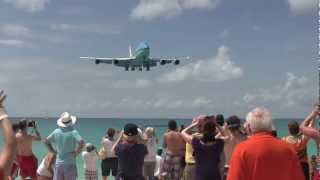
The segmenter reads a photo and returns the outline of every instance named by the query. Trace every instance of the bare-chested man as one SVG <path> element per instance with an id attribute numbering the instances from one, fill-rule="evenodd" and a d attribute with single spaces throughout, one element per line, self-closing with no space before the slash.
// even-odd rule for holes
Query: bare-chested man
<path id="1" fill-rule="evenodd" d="M 311 112 L 306 118 L 300 125 L 300 129 L 303 134 L 309 137 L 314 139 L 317 145 L 317 168 L 313 175 L 312 174 L 313 178 L 311 179 L 319 179 L 320 177 L 320 137 L 320 131 L 313 126 L 315 123 L 316 119 L 320 114 L 320 104 L 319 104 L 315 106 Z M 311 123 L 311 127 L 310 125 Z"/>
<path id="2" fill-rule="evenodd" d="M 36 172 L 38 164 L 38 160 L 37 159 L 33 153 L 32 148 L 32 142 L 35 141 L 41 141 L 41 137 L 39 132 L 35 123 L 31 123 L 31 125 L 27 120 L 23 120 L 19 122 L 19 130 L 17 134 L 16 133 L 17 145 L 17 157 L 20 169 L 20 175 L 22 179 L 23 180 L 27 178 L 28 177 L 32 178 L 32 180 L 36 180 L 37 176 Z M 28 134 L 27 130 L 28 126 L 32 126 L 35 132 L 35 135 Z"/>
<path id="3" fill-rule="evenodd" d="M 161 179 L 180 180 L 182 175 L 183 170 L 182 166 L 183 158 L 185 151 L 185 143 L 178 129 L 178 127 L 176 121 L 171 120 L 168 124 L 168 131 L 164 134 L 163 143 L 163 147 L 165 148 L 166 152 L 166 153 L 160 175 Z"/>
<path id="4" fill-rule="evenodd" d="M 224 132 L 226 133 L 225 138 L 223 138 L 225 143 L 224 145 L 225 163 L 225 169 L 223 177 L 224 180 L 226 179 L 229 166 L 229 162 L 231 158 L 232 153 L 236 146 L 247 138 L 245 134 L 241 131 L 241 119 L 236 116 L 232 116 L 228 118 L 227 121 L 226 127 Z"/>

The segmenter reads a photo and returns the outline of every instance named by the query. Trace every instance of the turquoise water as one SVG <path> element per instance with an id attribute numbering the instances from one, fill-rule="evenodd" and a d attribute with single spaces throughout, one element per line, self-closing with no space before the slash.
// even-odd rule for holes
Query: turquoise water
<path id="1" fill-rule="evenodd" d="M 126 123 L 135 123 L 143 127 L 151 126 L 156 128 L 156 134 L 159 139 L 159 148 L 162 143 L 162 134 L 166 131 L 167 127 L 167 123 L 169 119 L 111 119 L 79 118 L 75 127 L 79 131 L 80 135 L 84 138 L 86 142 L 89 142 L 93 144 L 98 148 L 100 147 L 100 143 L 101 139 L 104 135 L 107 128 L 112 127 L 117 129 L 121 129 Z M 44 138 L 50 134 L 57 127 L 56 122 L 56 118 L 51 118 L 47 119 L 41 118 L 31 118 L 37 121 L 41 135 Z M 287 133 L 287 124 L 293 119 L 277 119 L 274 121 L 277 128 L 279 137 L 285 136 Z M 40 162 L 45 155 L 47 151 L 43 143 L 41 142 L 35 142 L 34 145 L 34 152 Z M 80 180 L 84 179 L 83 162 L 80 155 L 77 159 L 77 165 L 79 177 Z M 310 157 L 311 154 L 315 154 L 316 150 L 314 142 L 310 140 L 308 152 Z M 180 119 L 176 121 L 180 124 L 188 125 L 192 121 L 189 119 Z M 97 167 L 100 167 L 100 163 L 97 161 Z M 295 119 L 296 121 L 301 122 L 301 119 Z M 17 121 L 18 119 L 14 117 L 13 121 Z M 100 168 L 98 168 L 99 177 L 100 175 Z"/>

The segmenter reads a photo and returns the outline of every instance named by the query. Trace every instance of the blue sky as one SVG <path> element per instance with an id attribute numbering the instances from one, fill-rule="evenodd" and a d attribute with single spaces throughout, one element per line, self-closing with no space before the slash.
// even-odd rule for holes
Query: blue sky
<path id="1" fill-rule="evenodd" d="M 244 117 L 249 110 L 256 106 L 264 106 L 270 109 L 274 117 L 305 117 L 317 98 L 317 0 L 248 0 L 244 1 L 226 0 L 138 0 L 104 1 L 67 0 L 63 1 L 49 0 L 0 0 L 0 88 L 5 89 L 8 95 L 7 105 L 9 113 L 15 116 L 57 116 L 64 111 L 69 111 L 79 116 L 92 117 L 171 117 L 188 118 L 200 114 L 213 114 L 222 113 L 227 116 L 235 114 Z M 97 66 L 92 63 L 79 59 L 80 56 L 123 57 L 128 55 L 128 45 L 136 46 L 141 41 L 147 41 L 151 47 L 151 57 L 181 57 L 190 56 L 192 60 L 182 63 L 179 67 L 170 65 L 153 69 L 149 72 L 126 72 L 121 68 L 104 65 Z"/>

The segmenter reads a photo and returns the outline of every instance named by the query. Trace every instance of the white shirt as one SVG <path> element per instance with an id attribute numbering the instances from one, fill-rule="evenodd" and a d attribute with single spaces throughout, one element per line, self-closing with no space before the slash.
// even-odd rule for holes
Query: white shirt
<path id="1" fill-rule="evenodd" d="M 84 169 L 87 170 L 91 171 L 95 171 L 97 170 L 96 167 L 97 155 L 95 151 L 90 152 L 84 151 L 83 150 L 82 155 L 84 162 Z"/>
<path id="2" fill-rule="evenodd" d="M 41 175 L 42 176 L 49 177 L 53 177 L 53 174 L 51 174 L 51 173 L 47 168 L 45 165 L 45 157 L 40 164 L 37 169 L 37 174 Z M 54 172 L 55 167 L 54 169 L 55 164 L 53 162 L 51 169 L 52 167 L 53 172 Z"/>
<path id="3" fill-rule="evenodd" d="M 112 153 L 111 150 L 113 146 L 115 143 L 115 141 L 112 141 L 107 138 L 105 138 L 102 140 L 102 144 L 107 152 L 107 158 L 115 158 L 116 156 L 113 151 Z"/>
<path id="4" fill-rule="evenodd" d="M 163 158 L 161 156 L 157 155 L 156 156 L 156 163 L 154 176 L 157 177 L 160 175 L 160 169 L 162 162 Z"/>
<path id="5" fill-rule="evenodd" d="M 157 147 L 156 138 L 152 137 L 154 138 L 150 138 L 148 139 L 146 144 L 145 145 L 147 146 L 148 154 L 146 156 L 144 161 L 149 162 L 155 162 L 156 160 L 157 151 Z"/>

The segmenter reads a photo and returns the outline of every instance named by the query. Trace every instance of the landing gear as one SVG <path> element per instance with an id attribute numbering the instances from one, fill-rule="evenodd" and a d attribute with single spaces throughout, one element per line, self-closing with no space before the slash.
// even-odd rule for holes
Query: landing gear
<path id="1" fill-rule="evenodd" d="M 146 71 L 150 71 L 150 66 L 148 64 L 146 67 Z"/>
<path id="2" fill-rule="evenodd" d="M 125 71 L 128 71 L 129 69 L 129 67 L 127 65 L 125 68 Z"/>
<path id="3" fill-rule="evenodd" d="M 143 70 L 142 67 L 139 67 L 139 71 L 142 71 Z"/>
<path id="4" fill-rule="evenodd" d="M 135 67 L 131 67 L 131 71 L 135 71 Z"/>

